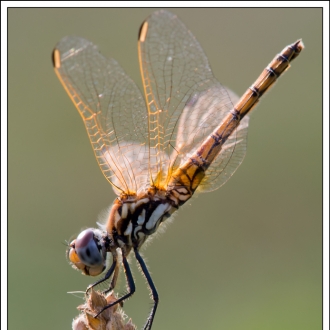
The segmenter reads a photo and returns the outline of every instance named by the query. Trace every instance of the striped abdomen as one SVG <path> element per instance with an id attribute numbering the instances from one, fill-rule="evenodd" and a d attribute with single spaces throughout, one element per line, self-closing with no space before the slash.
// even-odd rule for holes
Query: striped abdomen
<path id="1" fill-rule="evenodd" d="M 257 103 L 262 95 L 272 86 L 279 76 L 287 70 L 290 66 L 290 62 L 298 56 L 304 46 L 301 40 L 299 40 L 293 44 L 286 47 L 280 54 L 276 56 L 270 64 L 264 69 L 262 73 L 252 86 L 248 89 L 228 114 L 219 125 L 203 142 L 177 170 L 173 173 L 171 178 L 168 183 L 168 192 L 175 187 L 183 186 L 188 188 L 192 195 L 205 176 L 205 172 L 220 152 L 224 143 L 237 127 L 242 119 Z"/>

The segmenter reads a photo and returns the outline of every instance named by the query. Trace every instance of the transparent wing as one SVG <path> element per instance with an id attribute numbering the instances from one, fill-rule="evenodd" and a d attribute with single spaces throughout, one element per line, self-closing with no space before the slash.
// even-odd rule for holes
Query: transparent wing
<path id="1" fill-rule="evenodd" d="M 195 93 L 184 109 L 183 114 L 180 119 L 177 139 L 176 150 L 180 150 L 180 154 L 176 161 L 184 161 L 186 156 L 194 152 L 196 147 L 202 142 L 205 134 L 204 130 L 208 128 L 213 122 L 220 123 L 227 114 L 227 108 L 222 106 L 217 100 L 216 95 L 218 91 L 216 87 L 198 96 Z M 231 177 L 242 162 L 246 153 L 249 117 L 245 116 L 237 127 L 229 137 L 222 147 L 221 151 L 206 171 L 205 176 L 197 189 L 198 192 L 208 192 L 217 189 L 227 181 Z M 229 89 L 226 89 L 234 105 L 240 98 Z M 188 112 L 190 120 L 186 120 Z"/>
<path id="2" fill-rule="evenodd" d="M 139 61 L 148 111 L 149 127 L 149 146 L 153 153 L 149 163 L 153 165 L 152 178 L 160 179 L 159 173 L 165 173 L 161 179 L 165 183 L 172 171 L 180 165 L 220 123 L 233 107 L 233 103 L 225 88 L 214 78 L 207 59 L 200 45 L 191 33 L 176 16 L 166 11 L 159 11 L 152 14 L 142 25 L 139 38 Z M 242 161 L 245 155 L 248 118 L 246 118 L 225 143 L 222 150 L 207 171 L 205 177 L 200 186 L 201 190 L 208 191 L 216 189 L 230 177 Z"/>
<path id="3" fill-rule="evenodd" d="M 96 46 L 84 39 L 70 36 L 62 39 L 57 45 L 53 54 L 55 71 L 64 87 L 75 105 L 83 120 L 100 168 L 107 179 L 113 186 L 116 193 L 133 193 L 149 183 L 148 174 L 148 163 L 149 155 L 146 143 L 147 139 L 147 113 L 144 100 L 139 90 L 133 81 L 126 75 L 124 71 L 115 60 L 106 58 L 100 54 Z"/>

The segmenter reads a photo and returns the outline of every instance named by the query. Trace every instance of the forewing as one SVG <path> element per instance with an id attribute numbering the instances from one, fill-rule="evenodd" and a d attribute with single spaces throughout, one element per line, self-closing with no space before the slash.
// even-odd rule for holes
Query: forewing
<path id="1" fill-rule="evenodd" d="M 147 137 L 147 113 L 144 100 L 139 90 L 133 81 L 126 75 L 124 71 L 115 60 L 102 56 L 95 45 L 82 38 L 70 36 L 62 39 L 57 45 L 53 53 L 55 72 L 75 105 L 83 120 L 96 157 L 99 165 L 106 178 L 113 186 L 116 193 L 134 193 L 144 184 L 148 184 L 148 156 L 148 150 L 146 145 Z"/>
<path id="2" fill-rule="evenodd" d="M 152 177 L 156 177 L 159 172 L 165 173 L 162 181 L 168 180 L 172 172 L 182 164 L 201 144 L 221 122 L 233 107 L 233 103 L 226 89 L 214 78 L 207 59 L 200 45 L 192 34 L 175 15 L 166 11 L 159 11 L 152 14 L 142 25 L 139 38 L 139 61 L 148 111 L 149 129 L 149 141 L 150 149 L 153 153 L 150 164 L 154 164 L 158 172 L 152 172 Z M 225 182 L 234 172 L 241 162 L 245 154 L 246 137 L 248 118 L 246 118 L 227 140 L 218 156 L 207 170 L 206 175 L 200 186 L 200 190 L 209 191 L 215 189 Z"/>

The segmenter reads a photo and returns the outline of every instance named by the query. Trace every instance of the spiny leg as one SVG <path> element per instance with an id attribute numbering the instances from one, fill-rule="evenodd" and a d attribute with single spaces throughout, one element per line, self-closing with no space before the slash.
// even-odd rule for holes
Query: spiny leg
<path id="1" fill-rule="evenodd" d="M 156 311 L 158 305 L 159 299 L 158 293 L 154 284 L 152 280 L 149 272 L 143 259 L 136 248 L 134 250 L 136 259 L 137 259 L 141 267 L 141 269 L 144 275 L 147 280 L 149 287 L 150 287 L 154 304 L 146 323 L 144 327 L 144 330 L 150 330 L 152 326 L 153 321 Z"/>
<path id="2" fill-rule="evenodd" d="M 115 288 L 117 281 L 119 273 L 119 263 L 117 262 L 115 267 L 113 275 L 109 288 L 103 291 L 104 295 L 105 294 L 109 292 Z"/>
<path id="3" fill-rule="evenodd" d="M 129 292 L 125 295 L 114 302 L 102 308 L 102 310 L 93 317 L 96 318 L 105 310 L 125 300 L 135 293 L 135 285 L 131 271 L 127 260 L 125 256 L 123 254 L 122 261 L 124 268 L 126 279 L 128 286 Z"/>
<path id="4" fill-rule="evenodd" d="M 101 283 L 107 280 L 112 276 L 112 275 L 114 271 L 114 277 L 111 282 L 109 289 L 106 290 L 105 293 L 108 292 L 113 289 L 116 283 L 116 280 L 118 275 L 118 271 L 117 258 L 114 258 L 111 266 L 103 278 L 92 284 L 88 286 L 88 287 L 86 290 L 86 294 L 87 294 L 89 290 Z"/>

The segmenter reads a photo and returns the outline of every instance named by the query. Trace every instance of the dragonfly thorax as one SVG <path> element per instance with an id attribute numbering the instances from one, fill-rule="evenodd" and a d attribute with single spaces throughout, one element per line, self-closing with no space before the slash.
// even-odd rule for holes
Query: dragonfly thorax
<path id="1" fill-rule="evenodd" d="M 152 187 L 148 188 L 145 192 L 138 195 L 128 195 L 124 194 L 116 198 L 110 210 L 108 218 L 106 222 L 101 229 L 89 228 L 81 232 L 76 239 L 69 244 L 69 248 L 67 252 L 68 258 L 73 267 L 81 271 L 86 275 L 96 276 L 103 272 L 106 267 L 106 255 L 108 251 L 117 259 L 117 249 L 120 248 L 123 255 L 127 256 L 133 248 L 138 250 L 143 244 L 149 236 L 156 232 L 159 226 L 167 219 L 186 201 L 192 196 L 192 192 L 187 187 L 175 185 L 166 191 Z"/>
<path id="2" fill-rule="evenodd" d="M 139 249 L 149 236 L 157 231 L 158 227 L 178 209 L 177 203 L 171 194 L 169 194 L 163 191 L 152 188 L 145 193 L 138 196 L 122 196 L 116 199 L 112 206 L 106 226 L 106 230 L 111 237 L 113 247 L 122 249 L 123 253 L 126 255 L 130 252 L 131 248 L 137 248 Z"/>

